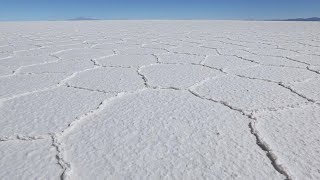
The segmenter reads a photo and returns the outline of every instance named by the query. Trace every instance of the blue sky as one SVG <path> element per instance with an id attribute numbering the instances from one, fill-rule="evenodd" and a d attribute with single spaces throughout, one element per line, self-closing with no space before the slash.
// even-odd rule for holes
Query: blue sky
<path id="1" fill-rule="evenodd" d="M 0 0 L 0 20 L 62 20 L 77 17 L 88 17 L 104 19 L 272 19 L 320 16 L 320 0 Z"/>

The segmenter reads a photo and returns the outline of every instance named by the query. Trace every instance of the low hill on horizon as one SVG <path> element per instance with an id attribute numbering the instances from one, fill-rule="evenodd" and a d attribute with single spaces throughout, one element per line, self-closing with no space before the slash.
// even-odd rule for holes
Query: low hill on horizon
<path id="1" fill-rule="evenodd" d="M 100 19 L 85 17 L 75 17 L 77 18 L 68 19 L 68 21 L 79 21 L 92 20 L 100 20 Z"/>
<path id="2" fill-rule="evenodd" d="M 287 19 L 277 19 L 271 21 L 320 21 L 320 18 L 318 17 L 312 17 L 310 18 L 301 18 Z"/>

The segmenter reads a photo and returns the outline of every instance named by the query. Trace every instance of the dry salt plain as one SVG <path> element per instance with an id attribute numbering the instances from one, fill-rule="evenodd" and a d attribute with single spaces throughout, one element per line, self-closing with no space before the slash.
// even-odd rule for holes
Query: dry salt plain
<path id="1" fill-rule="evenodd" d="M 320 179 L 320 23 L 215 21 L 92 21 L 88 22 L 0 22 L 0 179 L 273 179 Z"/>

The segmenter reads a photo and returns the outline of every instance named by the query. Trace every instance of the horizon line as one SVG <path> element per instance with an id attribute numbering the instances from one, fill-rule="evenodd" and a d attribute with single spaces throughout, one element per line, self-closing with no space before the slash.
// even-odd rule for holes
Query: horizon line
<path id="1" fill-rule="evenodd" d="M 155 21 L 157 20 L 162 21 L 167 20 L 165 21 L 171 20 L 175 21 L 176 20 L 186 20 L 211 21 L 296 21 L 307 21 L 311 19 L 316 19 L 316 21 L 320 21 L 320 18 L 315 16 L 313 17 L 293 18 L 273 19 L 239 19 L 225 18 L 227 19 L 219 18 L 109 18 L 100 18 L 90 17 L 80 16 L 78 17 L 71 18 L 65 19 L 0 19 L 0 22 L 31 22 L 52 21 L 108 21 L 125 20 L 129 20 L 127 21 L 134 20 L 132 21 L 139 20 L 144 20 Z"/>

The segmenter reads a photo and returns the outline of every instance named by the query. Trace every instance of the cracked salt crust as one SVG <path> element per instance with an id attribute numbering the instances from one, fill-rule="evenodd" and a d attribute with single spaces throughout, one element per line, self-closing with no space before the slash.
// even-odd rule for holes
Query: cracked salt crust
<path id="1" fill-rule="evenodd" d="M 263 137 L 265 141 L 269 143 L 273 150 L 273 153 L 277 155 L 279 162 L 285 166 L 296 179 L 320 179 L 320 157 L 319 147 L 320 145 L 320 137 L 319 130 L 320 126 L 319 122 L 320 116 L 320 110 L 319 106 L 306 106 L 302 108 L 297 108 L 273 112 L 267 112 L 256 115 L 258 120 L 257 128 Z"/>
<path id="2" fill-rule="evenodd" d="M 305 95 L 307 97 L 309 97 L 315 101 L 320 102 L 320 79 L 319 77 L 317 78 L 311 79 L 307 81 L 299 83 L 293 84 L 292 87 L 298 92 Z"/>
<path id="3" fill-rule="evenodd" d="M 146 79 L 148 80 L 148 84 L 153 87 L 171 87 L 180 89 L 184 89 L 193 85 L 200 81 L 210 77 L 215 77 L 225 75 L 217 70 L 214 70 L 207 67 L 193 65 L 165 65 L 159 64 L 161 65 L 156 65 L 146 66 L 142 68 L 140 72 L 145 75 Z"/>
<path id="4" fill-rule="evenodd" d="M 100 21 L 96 22 L 32 22 L 0 23 L 0 125 L 2 129 L 0 133 L 0 179 L 90 179 L 94 177 L 101 179 L 285 179 L 319 179 L 318 125 L 319 113 L 319 55 L 320 40 L 317 33 L 320 28 L 318 24 L 307 23 L 224 21 Z"/>
<path id="5" fill-rule="evenodd" d="M 90 48 L 86 49 L 81 48 L 79 49 L 73 49 L 69 51 L 65 51 L 55 54 L 55 55 L 63 60 L 83 60 L 83 61 L 97 58 L 105 56 L 112 55 L 113 54 L 113 50 L 109 49 L 104 50 L 98 49 L 94 49 Z"/>
<path id="6" fill-rule="evenodd" d="M 306 66 L 306 64 L 282 57 L 276 57 L 264 56 L 249 54 L 249 55 L 242 52 L 237 56 L 248 59 L 253 60 L 258 63 L 262 65 L 271 66 L 286 67 L 290 67 L 295 68 L 293 67 L 300 68 L 305 68 Z"/>
<path id="7" fill-rule="evenodd" d="M 119 54 L 130 55 L 140 55 L 157 54 L 161 54 L 169 52 L 163 49 L 158 49 L 148 48 L 136 47 L 138 48 L 134 48 L 120 49 L 118 50 Z"/>
<path id="8" fill-rule="evenodd" d="M 7 101 L 5 101 L 0 109 L 0 120 L 1 118 L 0 126 L 4 128 L 0 133 L 0 137 L 8 137 L 16 135 L 14 134 L 33 135 L 39 135 L 48 134 L 61 131 L 62 130 L 78 117 L 99 105 L 99 103 L 109 96 L 96 92 L 92 92 L 65 87 L 61 87 L 50 90 L 32 94 L 24 96 Z"/>
<path id="9" fill-rule="evenodd" d="M 157 62 L 156 58 L 152 55 L 114 55 L 116 56 L 107 57 L 102 59 L 98 59 L 97 62 L 102 66 L 109 66 L 136 67 L 140 67 L 140 66 L 152 64 Z"/>
<path id="10" fill-rule="evenodd" d="M 9 98 L 13 96 L 13 97 L 17 95 L 33 91 L 55 85 L 65 78 L 66 78 L 66 74 L 29 74 L 25 75 L 17 75 L 5 77 L 0 78 L 0 98 Z"/>
<path id="11" fill-rule="evenodd" d="M 44 64 L 58 61 L 58 59 L 54 57 L 47 55 L 46 56 L 42 56 L 26 57 L 12 57 L 5 60 L 1 60 L 0 62 L 0 66 L 9 70 L 14 73 L 16 73 L 23 68 L 28 67 L 30 67 L 36 65 Z M 6 73 L 5 75 L 10 75 Z M 2 71 L 0 74 L 1 75 L 2 75 Z"/>
<path id="12" fill-rule="evenodd" d="M 79 71 L 91 68 L 93 68 L 94 65 L 90 61 L 76 60 L 70 60 L 66 61 L 62 60 L 63 61 L 58 61 L 50 63 L 43 64 L 26 67 L 21 69 L 20 72 L 20 73 L 24 74 L 22 73 L 72 73 L 76 71 Z"/>
<path id="13" fill-rule="evenodd" d="M 133 91 L 144 87 L 143 82 L 139 75 L 137 74 L 135 69 L 127 68 L 116 68 L 110 67 L 112 68 L 103 68 L 95 69 L 80 73 L 75 77 L 66 82 L 71 85 L 80 87 L 89 88 L 110 92 Z"/>
<path id="14" fill-rule="evenodd" d="M 164 54 L 158 55 L 159 59 L 160 62 L 165 63 L 170 63 L 174 64 L 178 63 L 185 64 L 191 63 L 198 64 L 202 62 L 206 57 L 205 56 L 191 55 L 184 54 L 172 53 L 167 53 L 169 54 Z"/>
<path id="15" fill-rule="evenodd" d="M 217 51 L 216 49 L 202 48 L 204 47 L 190 46 L 191 47 L 185 46 L 181 46 L 183 47 L 177 47 L 172 49 L 171 51 L 177 53 L 185 54 L 202 56 L 207 55 L 218 55 Z"/>
<path id="16" fill-rule="evenodd" d="M 311 55 L 305 54 L 303 55 L 299 55 L 293 56 L 290 58 L 305 62 L 312 66 L 320 66 L 320 55 Z M 319 53 L 320 48 L 317 52 Z"/>
<path id="17" fill-rule="evenodd" d="M 269 81 L 280 82 L 288 84 L 292 84 L 301 82 L 318 77 L 319 76 L 315 73 L 311 72 L 306 69 L 300 69 L 283 67 L 267 66 L 259 66 L 255 67 L 249 68 L 242 70 L 238 70 L 231 72 L 235 74 L 253 78 L 269 80 Z"/>
<path id="18" fill-rule="evenodd" d="M 240 58 L 233 56 L 209 56 L 204 63 L 205 64 L 209 66 L 220 68 L 227 72 L 232 71 L 238 69 L 245 69 L 251 67 L 257 66 L 258 65 L 252 62 L 243 60 Z M 236 66 L 234 65 L 237 64 Z"/>
<path id="19" fill-rule="evenodd" d="M 1 167 L 0 175 L 0 179 L 10 179 L 14 180 L 25 179 L 59 179 L 62 171 L 58 164 L 56 162 L 56 154 L 55 150 L 51 145 L 51 139 L 42 139 L 34 141 L 22 141 L 16 140 L 12 141 L 0 142 L 0 169 Z"/>
<path id="20" fill-rule="evenodd" d="M 248 111 L 252 111 L 258 109 L 278 108 L 284 106 L 297 104 L 306 102 L 305 100 L 297 95 L 292 93 L 288 89 L 283 88 L 276 84 L 268 82 L 251 80 L 251 79 L 229 76 L 209 80 L 195 87 L 194 86 L 194 91 L 203 96 L 217 101 L 221 101 L 226 102 L 233 105 L 240 109 Z"/>
<path id="21" fill-rule="evenodd" d="M 81 125 L 74 131 L 65 137 L 66 149 L 71 149 L 67 154 L 68 159 L 75 172 L 75 178 L 87 179 L 93 176 L 97 178 L 120 178 L 131 177 L 135 179 L 174 178 L 192 178 L 238 178 L 242 176 L 249 178 L 280 178 L 281 176 L 275 172 L 265 156 L 255 144 L 254 138 L 249 132 L 247 125 L 249 120 L 237 113 L 230 111 L 222 105 L 199 99 L 186 91 L 182 92 L 171 90 L 147 90 L 134 94 L 125 96 L 120 99 L 110 102 L 100 113 L 88 118 L 87 123 Z"/>
<path id="22" fill-rule="evenodd" d="M 5 67 L 1 65 L 0 66 L 0 77 L 3 76 L 11 75 L 13 70 L 7 67 Z"/>

